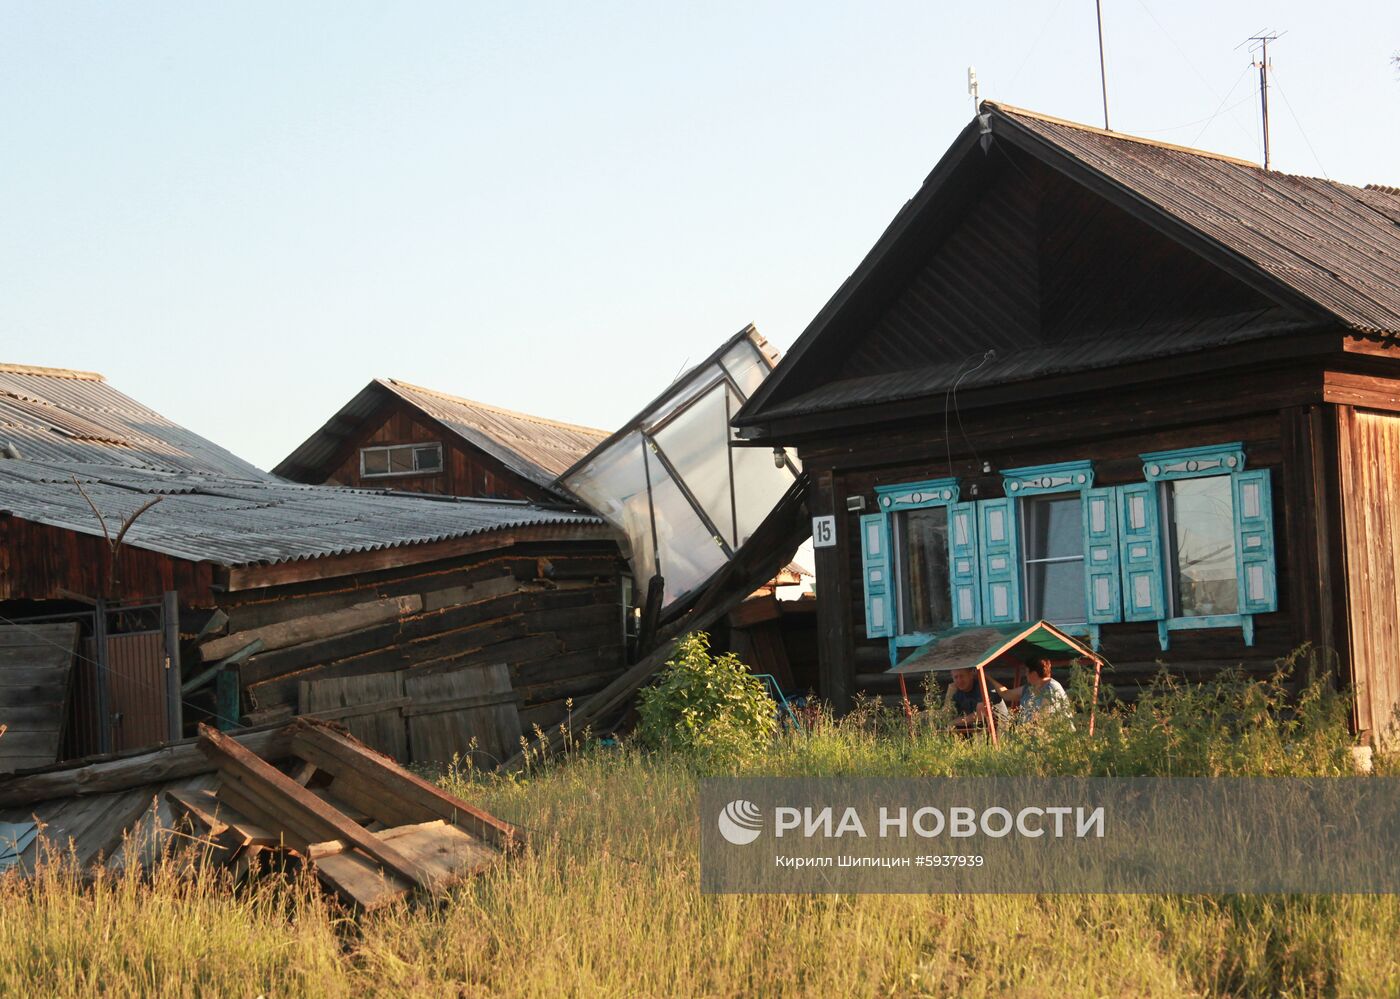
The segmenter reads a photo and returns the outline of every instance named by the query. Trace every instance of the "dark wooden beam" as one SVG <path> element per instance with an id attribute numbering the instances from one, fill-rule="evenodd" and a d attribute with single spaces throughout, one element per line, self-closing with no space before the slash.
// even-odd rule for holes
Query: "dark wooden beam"
<path id="1" fill-rule="evenodd" d="M 851 611 L 850 534 L 844 496 L 834 475 L 829 469 L 815 473 L 809 503 L 812 518 L 833 514 L 837 517 L 836 546 L 814 549 L 818 590 L 817 631 L 819 662 L 819 693 L 839 716 L 850 709 L 854 673 Z"/>

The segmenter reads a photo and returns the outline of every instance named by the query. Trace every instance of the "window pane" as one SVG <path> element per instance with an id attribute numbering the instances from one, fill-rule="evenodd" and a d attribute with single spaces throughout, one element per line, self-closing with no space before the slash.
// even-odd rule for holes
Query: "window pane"
<path id="1" fill-rule="evenodd" d="M 1084 568 L 1082 558 L 1077 560 L 1031 563 L 1027 565 L 1028 617 L 1032 619 L 1042 619 L 1058 624 L 1077 624 L 1086 622 Z"/>
<path id="2" fill-rule="evenodd" d="M 725 561 L 724 553 L 674 482 L 657 461 L 651 461 L 650 470 L 658 546 L 659 570 L 665 581 L 665 599 L 667 603 L 682 597 L 707 580 Z"/>
<path id="3" fill-rule="evenodd" d="M 1084 545 L 1080 494 L 1053 494 L 1024 500 L 1022 506 L 1026 571 L 1026 618 L 1043 619 L 1059 624 L 1078 624 L 1086 621 L 1083 556 Z"/>
<path id="4" fill-rule="evenodd" d="M 720 385 L 713 388 L 656 434 L 656 442 L 728 543 L 735 546 L 728 449 L 729 432 L 725 387 Z"/>
<path id="5" fill-rule="evenodd" d="M 652 544 L 651 521 L 641 435 L 634 431 L 597 455 L 592 461 L 569 477 L 565 484 L 574 494 L 626 535 L 634 577 L 643 600 L 656 565 Z M 673 597 L 668 583 L 666 603 Z"/>
<path id="6" fill-rule="evenodd" d="M 414 471 L 413 456 L 413 447 L 395 447 L 388 450 L 389 466 L 390 473 L 396 474 Z"/>
<path id="7" fill-rule="evenodd" d="M 896 525 L 900 595 L 900 630 L 901 634 L 928 633 L 939 631 L 952 626 L 951 595 L 948 556 L 948 518 L 946 508 L 939 507 L 912 511 L 898 515 Z"/>
<path id="8" fill-rule="evenodd" d="M 439 471 L 442 466 L 441 445 L 432 445 L 425 447 L 416 448 L 416 466 L 419 471 Z"/>
<path id="9" fill-rule="evenodd" d="M 770 370 L 758 351 L 746 337 L 736 343 L 722 356 L 722 363 L 746 397 L 751 397 L 761 385 Z"/>
<path id="10" fill-rule="evenodd" d="M 367 475 L 377 475 L 388 474 L 388 452 L 381 449 L 363 449 L 361 453 L 363 472 Z"/>
<path id="11" fill-rule="evenodd" d="M 1023 514 L 1026 532 L 1026 559 L 1083 557 L 1083 541 L 1080 496 L 1076 494 L 1054 495 L 1024 501 Z"/>
<path id="12" fill-rule="evenodd" d="M 1233 505 L 1230 476 L 1213 476 L 1208 478 L 1175 480 L 1169 483 L 1175 590 L 1177 616 L 1200 616 L 1238 613 L 1238 599 Z"/>

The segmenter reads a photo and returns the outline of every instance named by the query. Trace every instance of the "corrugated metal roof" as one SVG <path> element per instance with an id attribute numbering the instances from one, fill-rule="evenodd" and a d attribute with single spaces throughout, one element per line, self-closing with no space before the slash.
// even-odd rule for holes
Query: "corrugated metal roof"
<path id="1" fill-rule="evenodd" d="M 125 537 L 125 544 L 178 558 L 234 566 L 279 563 L 428 543 L 516 528 L 547 525 L 603 525 L 592 515 L 518 502 L 477 500 L 371 490 L 302 485 L 278 480 L 257 481 L 193 473 L 173 473 L 97 464 L 0 460 L 0 513 L 100 537 L 102 528 L 73 480 L 77 479 L 110 524 L 119 523 L 154 496 L 167 497 L 136 520 Z"/>
<path id="2" fill-rule="evenodd" d="M 382 378 L 374 380 L 274 469 L 275 474 L 302 479 L 310 471 L 328 472 L 326 465 L 334 459 L 347 438 L 355 434 L 365 420 L 376 412 L 388 395 L 400 398 L 527 480 L 548 489 L 557 476 L 608 436 L 605 431 L 564 423 L 477 402 L 394 379 Z"/>
<path id="3" fill-rule="evenodd" d="M 948 391 L 1108 367 L 1250 341 L 1266 344 L 1279 335 L 1347 328 L 1364 335 L 1400 335 L 1400 194 L 1376 184 L 1365 188 L 1269 171 L 1247 161 L 1131 137 L 984 101 L 985 118 L 971 122 L 858 267 L 806 329 L 777 370 L 734 419 L 735 426 L 755 427 L 767 420 L 925 396 Z M 869 340 L 880 316 L 887 325 L 908 317 L 882 311 L 902 289 L 917 297 L 919 273 L 902 278 L 910 260 L 928 256 L 927 231 L 965 206 L 976 177 L 989 176 L 999 165 L 983 153 L 999 144 L 1014 157 L 1034 157 L 1168 234 L 1194 247 L 1206 259 L 1279 303 L 1278 309 L 1183 317 L 1176 324 L 1158 325 L 1149 317 L 1102 334 L 1020 344 L 977 366 L 987 348 L 998 346 L 974 320 L 1005 311 L 1006 287 L 964 284 L 958 290 L 968 321 L 942 315 L 940 324 L 906 322 L 897 332 L 907 340 L 922 338 L 923 358 L 906 350 L 881 370 L 853 370 L 848 354 Z M 1003 160 L 1014 168 L 1009 176 L 1031 183 L 1014 159 Z M 976 344 L 959 342 L 958 332 L 969 332 Z"/>
<path id="4" fill-rule="evenodd" d="M 9 444 L 23 459 L 40 462 L 87 461 L 138 468 L 214 473 L 266 481 L 267 474 L 218 445 L 178 425 L 110 386 L 99 373 L 0 364 L 0 452 Z"/>

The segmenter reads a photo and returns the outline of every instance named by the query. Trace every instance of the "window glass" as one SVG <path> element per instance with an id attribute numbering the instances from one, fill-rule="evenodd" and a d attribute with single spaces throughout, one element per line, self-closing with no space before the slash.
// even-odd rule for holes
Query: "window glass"
<path id="1" fill-rule="evenodd" d="M 659 570 L 665 581 L 665 599 L 667 603 L 682 597 L 707 580 L 726 560 L 724 553 L 683 494 L 659 463 L 654 460 L 649 463 L 657 537 Z"/>
<path id="2" fill-rule="evenodd" d="M 1080 494 L 1069 493 L 1030 498 L 1022 501 L 1025 565 L 1026 618 L 1030 620 L 1043 619 L 1059 624 L 1080 624 L 1086 621 L 1083 554 L 1084 550 Z"/>
<path id="3" fill-rule="evenodd" d="M 1203 478 L 1175 480 L 1165 483 L 1171 551 L 1167 566 L 1173 574 L 1174 616 L 1183 617 L 1234 614 L 1238 612 L 1238 596 L 1232 486 L 1230 476 L 1212 476 Z"/>
<path id="4" fill-rule="evenodd" d="M 409 447 L 396 447 L 388 449 L 389 465 L 390 474 L 397 474 L 410 473 L 414 471 L 413 448 Z"/>
<path id="5" fill-rule="evenodd" d="M 427 447 L 417 447 L 415 455 L 415 463 L 418 471 L 439 471 L 442 466 L 442 454 L 440 445 L 435 444 Z"/>
<path id="6" fill-rule="evenodd" d="M 387 474 L 389 469 L 388 462 L 388 452 L 382 449 L 365 449 L 361 451 L 363 475 L 380 475 Z"/>
<path id="7" fill-rule="evenodd" d="M 566 482 L 567 487 L 586 504 L 625 534 L 634 575 L 643 594 L 656 570 L 652 541 L 651 518 L 641 434 L 634 431 L 616 442 L 570 476 Z M 667 599 L 671 596 L 668 585 Z"/>
<path id="8" fill-rule="evenodd" d="M 951 591 L 948 558 L 948 514 L 945 506 L 903 512 L 895 516 L 895 540 L 899 589 L 899 621 L 901 634 L 928 634 L 952 627 Z"/>
<path id="9" fill-rule="evenodd" d="M 656 442 L 727 542 L 736 548 L 728 450 L 729 430 L 725 388 L 722 384 L 714 387 L 694 402 L 655 435 Z"/>

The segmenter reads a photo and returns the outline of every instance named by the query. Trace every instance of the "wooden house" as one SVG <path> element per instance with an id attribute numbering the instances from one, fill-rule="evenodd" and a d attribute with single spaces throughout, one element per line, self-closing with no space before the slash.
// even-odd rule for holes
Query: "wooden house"
<path id="1" fill-rule="evenodd" d="M 299 482 L 423 492 L 470 497 L 556 501 L 559 495 L 550 488 L 556 477 L 609 436 L 602 431 L 518 413 L 392 379 L 375 379 L 272 470 L 276 475 Z"/>
<path id="2" fill-rule="evenodd" d="M 1307 642 L 1356 689 L 1356 727 L 1374 738 L 1393 725 L 1400 688 L 1400 346 L 1400 191 L 1284 175 L 1229 157 L 1147 141 L 985 102 L 917 192 L 733 422 L 751 445 L 796 448 L 812 481 L 822 693 L 841 708 L 858 691 L 888 692 L 890 665 L 955 627 L 1045 618 L 1092 639 L 1115 666 L 1111 678 L 1126 696 L 1161 662 L 1190 677 L 1242 663 L 1257 674 Z"/>
<path id="3" fill-rule="evenodd" d="M 0 399 L 0 535 L 0 623 L 29 636 L 62 622 L 79 625 L 69 689 L 46 696 L 56 714 L 69 704 L 62 733 L 47 719 L 31 741 L 64 758 L 137 748 L 179 739 L 200 720 L 216 720 L 225 728 L 277 721 L 308 709 L 345 721 L 365 714 L 410 729 L 415 687 L 440 709 L 510 715 L 515 736 L 564 717 L 567 700 L 600 689 L 625 670 L 622 578 L 627 570 L 613 532 L 599 517 L 561 505 L 303 485 L 268 476 L 116 392 L 97 376 L 27 369 L 24 408 Z M 22 659 L 23 643 L 6 642 L 18 650 L 0 655 L 0 724 L 20 714 L 38 664 Z M 383 692 L 372 705 L 350 698 L 345 680 Z M 496 758 L 516 750 L 507 737 L 494 747 Z"/>

